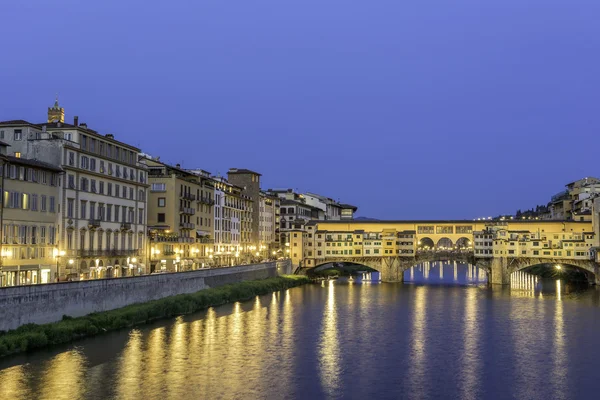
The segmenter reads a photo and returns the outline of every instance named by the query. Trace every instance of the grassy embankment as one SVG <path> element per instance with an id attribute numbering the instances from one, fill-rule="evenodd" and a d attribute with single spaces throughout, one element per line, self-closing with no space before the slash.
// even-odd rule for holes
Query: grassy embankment
<path id="1" fill-rule="evenodd" d="M 156 320 L 194 312 L 207 308 L 237 301 L 244 301 L 258 295 L 262 295 L 308 283 L 309 279 L 303 276 L 288 276 L 279 277 L 253 281 L 247 281 L 199 291 L 195 293 L 178 295 L 144 303 L 136 304 L 109 311 L 94 313 L 82 317 L 72 318 L 65 315 L 61 321 L 42 325 L 28 324 L 7 332 L 0 332 L 0 357 L 12 354 L 43 348 L 51 345 L 67 343 L 75 340 L 100 334 L 110 331 L 151 322 Z"/>

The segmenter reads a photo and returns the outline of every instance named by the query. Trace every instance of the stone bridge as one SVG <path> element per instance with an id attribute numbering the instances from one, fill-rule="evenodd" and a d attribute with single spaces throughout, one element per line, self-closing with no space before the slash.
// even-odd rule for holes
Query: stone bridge
<path id="1" fill-rule="evenodd" d="M 473 252 L 453 251 L 445 252 L 435 251 L 433 252 L 419 252 L 414 256 L 345 257 L 316 259 L 314 265 L 318 266 L 330 263 L 340 263 L 344 262 L 364 265 L 380 272 L 382 282 L 402 282 L 405 270 L 425 262 L 446 261 L 470 264 L 486 271 L 490 284 L 509 284 L 511 273 L 539 264 L 557 264 L 574 266 L 585 271 L 590 281 L 600 285 L 600 265 L 592 260 L 587 260 L 556 258 L 506 257 L 490 257 L 486 258 L 476 257 Z"/>

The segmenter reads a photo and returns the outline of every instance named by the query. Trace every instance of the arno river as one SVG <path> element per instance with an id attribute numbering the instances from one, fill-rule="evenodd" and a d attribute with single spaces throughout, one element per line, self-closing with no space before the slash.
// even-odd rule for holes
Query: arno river
<path id="1" fill-rule="evenodd" d="M 600 291 L 595 288 L 576 290 L 554 280 L 541 282 L 525 274 L 514 275 L 511 288 L 490 289 L 485 286 L 485 276 L 470 266 L 431 264 L 406 272 L 406 284 L 384 284 L 373 281 L 340 281 L 310 285 L 127 331 L 113 333 L 51 350 L 0 360 L 0 399 L 218 399 L 352 398 L 479 399 L 597 399 L 600 395 Z"/>

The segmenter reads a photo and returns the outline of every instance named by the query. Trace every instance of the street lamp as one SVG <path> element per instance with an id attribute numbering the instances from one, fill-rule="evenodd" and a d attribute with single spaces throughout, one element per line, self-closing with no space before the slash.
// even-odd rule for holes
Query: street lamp
<path id="1" fill-rule="evenodd" d="M 54 247 L 53 254 L 56 259 L 56 281 L 59 282 L 60 273 L 59 272 L 59 261 L 61 257 L 65 255 L 65 251 L 63 250 L 59 251 L 56 247 L 55 249 Z"/>

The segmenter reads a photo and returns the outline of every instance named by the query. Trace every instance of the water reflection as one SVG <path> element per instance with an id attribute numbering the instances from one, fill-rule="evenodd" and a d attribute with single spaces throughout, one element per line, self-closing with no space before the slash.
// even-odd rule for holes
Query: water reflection
<path id="1" fill-rule="evenodd" d="M 427 385 L 426 385 L 428 378 L 425 366 L 426 356 L 426 342 L 427 328 L 426 324 L 427 310 L 427 292 L 428 288 L 424 287 L 417 287 L 415 292 L 414 309 L 412 313 L 412 330 L 410 334 L 411 339 L 410 344 L 410 364 L 412 367 L 410 373 L 406 375 L 409 380 L 408 384 L 410 391 L 423 395 Z"/>
<path id="2" fill-rule="evenodd" d="M 404 281 L 408 283 L 446 284 L 455 283 L 469 285 L 474 285 L 483 284 L 487 282 L 486 272 L 472 265 L 459 263 L 455 262 L 424 262 L 405 271 L 404 276 Z"/>
<path id="3" fill-rule="evenodd" d="M 567 376 L 568 372 L 567 363 L 567 354 L 565 349 L 564 310 L 564 305 L 562 298 L 561 281 L 556 279 L 556 285 L 557 301 L 554 316 L 554 342 L 552 358 L 553 358 L 552 385 L 554 389 L 555 398 L 559 399 L 563 399 L 567 398 Z"/>
<path id="4" fill-rule="evenodd" d="M 360 279 L 351 282 L 335 281 L 301 287 L 207 310 L 201 313 L 82 341 L 50 352 L 21 356 L 0 367 L 0 399 L 116 399 L 259 398 L 439 398 L 484 399 L 527 398 L 593 398 L 599 388 L 595 363 L 600 356 L 600 350 L 595 345 L 600 325 L 599 290 L 571 293 L 562 282 L 538 280 L 526 275 L 513 275 L 510 287 L 496 292 L 484 285 L 424 285 L 376 284 Z M 459 283 L 486 279 L 483 273 L 461 264 L 430 263 L 413 269 L 415 277 L 423 277 L 427 268 L 432 282 L 454 282 L 455 269 Z"/>
<path id="5" fill-rule="evenodd" d="M 338 343 L 337 318 L 337 313 L 335 301 L 335 286 L 334 281 L 329 281 L 328 286 L 328 293 L 325 308 L 323 315 L 323 321 L 321 333 L 321 342 L 319 345 L 320 367 L 320 377 L 323 388 L 325 392 L 329 397 L 334 397 L 339 387 L 339 369 L 340 353 Z"/>

